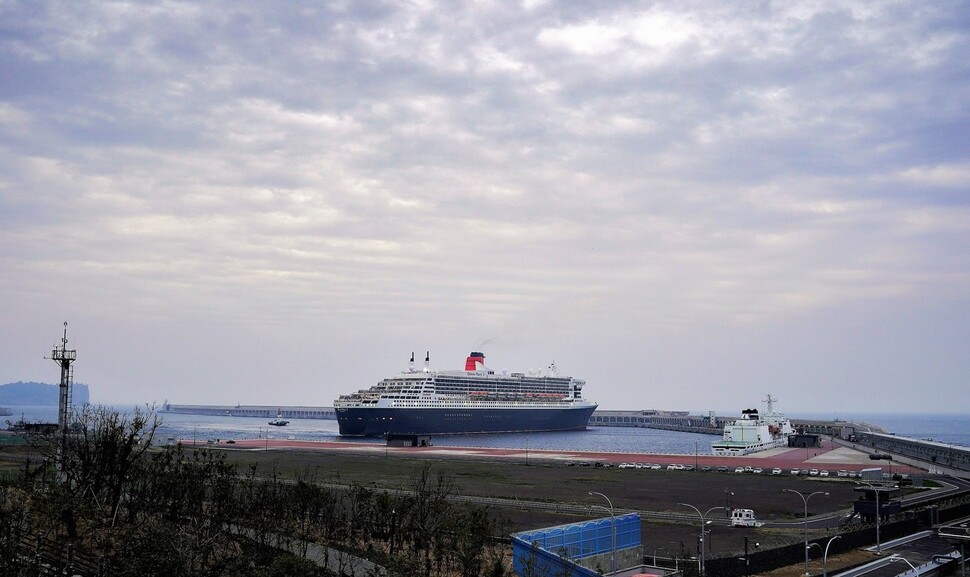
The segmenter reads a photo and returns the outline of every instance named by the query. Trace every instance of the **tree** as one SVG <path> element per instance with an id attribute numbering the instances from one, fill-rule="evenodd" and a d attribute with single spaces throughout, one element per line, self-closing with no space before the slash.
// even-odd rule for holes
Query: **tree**
<path id="1" fill-rule="evenodd" d="M 100 406 L 86 405 L 74 413 L 76 424 L 66 438 L 63 454 L 57 455 L 57 443 L 43 444 L 44 451 L 51 461 L 58 464 L 61 477 L 69 492 L 75 494 L 82 500 L 87 500 L 99 510 L 103 518 L 108 518 L 113 525 L 127 483 L 142 462 L 142 457 L 149 448 L 160 421 L 156 416 L 154 407 L 148 406 L 143 410 L 137 406 L 131 414 L 125 414 Z"/>

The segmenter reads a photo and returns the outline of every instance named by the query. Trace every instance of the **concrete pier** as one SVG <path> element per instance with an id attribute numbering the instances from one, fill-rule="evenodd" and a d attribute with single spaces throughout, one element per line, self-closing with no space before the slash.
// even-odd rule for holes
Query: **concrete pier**
<path id="1" fill-rule="evenodd" d="M 275 406 L 241 405 L 178 405 L 165 403 L 162 407 L 161 412 L 166 412 L 184 414 L 194 414 L 219 416 L 274 418 L 280 412 L 283 418 L 300 419 L 326 419 L 335 420 L 336 416 L 333 407 L 305 406 Z"/>

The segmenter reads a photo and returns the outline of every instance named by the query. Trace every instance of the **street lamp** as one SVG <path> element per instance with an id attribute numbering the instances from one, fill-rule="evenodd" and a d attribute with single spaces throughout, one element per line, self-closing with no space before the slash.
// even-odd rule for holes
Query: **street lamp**
<path id="1" fill-rule="evenodd" d="M 912 570 L 918 573 L 917 568 L 911 562 L 897 554 L 894 554 L 887 558 L 890 563 L 898 561 L 902 561 L 906 563 Z"/>
<path id="2" fill-rule="evenodd" d="M 875 486 L 870 483 L 862 481 L 860 483 L 868 486 L 875 493 L 876 501 L 876 537 L 877 541 L 876 550 L 877 555 L 881 554 L 880 524 L 881 510 L 879 498 L 879 491 Z"/>
<path id="3" fill-rule="evenodd" d="M 827 558 L 829 547 L 834 540 L 842 538 L 840 535 L 836 535 L 829 539 L 826 545 L 823 557 L 823 577 L 827 577 Z"/>
<path id="4" fill-rule="evenodd" d="M 749 540 L 748 536 L 744 536 L 744 555 L 743 560 L 745 564 L 744 573 L 745 576 L 749 575 L 750 568 L 749 549 Z M 760 543 L 756 542 L 754 544 L 755 549 L 760 548 Z"/>
<path id="5" fill-rule="evenodd" d="M 829 493 L 820 491 L 811 493 L 807 496 L 796 490 L 790 489 L 784 489 L 783 492 L 790 492 L 798 495 L 802 498 L 804 505 L 804 515 L 805 523 L 804 532 L 805 554 L 805 571 L 804 575 L 807 577 L 810 575 L 808 567 L 809 559 L 809 548 L 807 535 L 808 523 L 808 509 L 807 504 L 809 499 L 813 496 L 821 494 L 828 497 Z"/>
<path id="6" fill-rule="evenodd" d="M 609 510 L 611 517 L 611 573 L 616 572 L 616 561 L 615 557 L 616 549 L 616 541 L 615 516 L 613 506 L 611 500 L 604 494 L 598 492 L 590 491 L 587 493 L 591 496 L 594 495 L 598 495 L 604 498 L 609 505 Z"/>
<path id="7" fill-rule="evenodd" d="M 698 560 L 699 572 L 702 577 L 704 575 L 705 567 L 705 539 L 704 541 L 705 526 L 711 522 L 705 520 L 706 515 L 708 515 L 713 511 L 719 509 L 723 509 L 726 507 L 719 506 L 713 507 L 707 510 L 706 513 L 701 513 L 699 509 L 691 504 L 683 503 L 678 503 L 678 505 L 688 507 L 695 510 L 698 514 L 700 518 L 700 543 L 701 547 L 700 556 Z"/>

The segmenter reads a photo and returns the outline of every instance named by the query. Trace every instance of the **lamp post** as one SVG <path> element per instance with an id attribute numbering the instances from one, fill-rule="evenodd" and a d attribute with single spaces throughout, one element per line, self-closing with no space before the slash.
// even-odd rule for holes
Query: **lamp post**
<path id="1" fill-rule="evenodd" d="M 804 517 L 805 521 L 804 532 L 805 554 L 805 571 L 804 575 L 807 577 L 810 575 L 808 567 L 809 559 L 809 548 L 807 535 L 808 523 L 808 511 L 807 504 L 809 499 L 813 496 L 821 494 L 828 497 L 829 493 L 820 491 L 811 493 L 807 496 L 796 490 L 790 489 L 784 489 L 783 492 L 790 492 L 798 495 L 802 498 L 804 505 Z"/>
<path id="2" fill-rule="evenodd" d="M 879 496 L 879 491 L 875 486 L 870 483 L 864 481 L 860 483 L 868 486 L 875 493 L 876 503 L 876 538 L 877 542 L 876 547 L 876 554 L 881 555 L 880 521 L 881 515 L 881 510 Z"/>
<path id="3" fill-rule="evenodd" d="M 830 546 L 833 541 L 842 537 L 840 535 L 836 535 L 831 538 L 827 542 L 823 556 L 823 577 L 827 577 L 827 557 Z"/>
<path id="4" fill-rule="evenodd" d="M 724 508 L 726 512 L 726 517 L 730 517 L 732 509 L 732 497 L 734 496 L 734 492 L 729 490 L 729 488 L 724 488 L 725 498 L 725 502 L 726 504 Z"/>
<path id="5" fill-rule="evenodd" d="M 745 564 L 744 574 L 745 576 L 749 575 L 750 568 L 749 551 L 749 540 L 748 536 L 744 536 L 744 555 L 743 560 Z M 755 541 L 754 546 L 756 549 L 760 547 L 760 543 L 756 542 Z"/>
<path id="6" fill-rule="evenodd" d="M 609 505 L 609 510 L 611 517 L 611 573 L 616 572 L 616 561 L 615 557 L 616 549 L 616 539 L 615 520 L 614 509 L 611 501 L 605 494 L 589 490 L 588 495 L 598 495 L 604 498 Z"/>
<path id="7" fill-rule="evenodd" d="M 813 547 L 814 546 L 819 548 L 820 552 L 822 552 L 822 548 L 820 544 L 816 542 L 815 542 L 808 544 L 807 550 L 810 551 L 811 547 Z"/>
<path id="8" fill-rule="evenodd" d="M 726 507 L 719 506 L 713 507 L 707 510 L 706 513 L 702 513 L 698 508 L 690 504 L 684 503 L 678 503 L 678 505 L 688 507 L 696 511 L 700 518 L 700 543 L 701 547 L 700 556 L 698 560 L 699 575 L 703 576 L 705 571 L 705 539 L 704 541 L 705 526 L 711 522 L 706 520 L 705 517 L 715 510 L 719 509 L 723 509 Z"/>
<path id="9" fill-rule="evenodd" d="M 887 558 L 890 563 L 898 561 L 902 561 L 906 563 L 913 571 L 918 572 L 917 568 L 909 561 L 903 557 L 899 556 L 898 554 L 894 554 Z"/>

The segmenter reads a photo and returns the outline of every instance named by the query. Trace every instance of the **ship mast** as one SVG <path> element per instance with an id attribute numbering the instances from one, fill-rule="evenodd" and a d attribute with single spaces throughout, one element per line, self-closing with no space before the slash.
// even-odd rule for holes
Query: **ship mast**
<path id="1" fill-rule="evenodd" d="M 773 415 L 773 402 L 777 401 L 778 399 L 772 397 L 769 392 L 766 399 L 765 398 L 762 402 L 766 403 L 766 415 Z"/>

